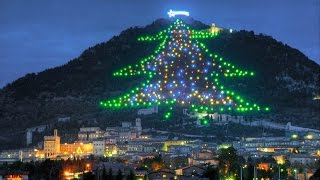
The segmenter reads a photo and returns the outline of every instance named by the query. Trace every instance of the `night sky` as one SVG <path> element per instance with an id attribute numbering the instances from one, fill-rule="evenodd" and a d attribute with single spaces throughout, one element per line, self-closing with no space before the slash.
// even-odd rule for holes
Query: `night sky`
<path id="1" fill-rule="evenodd" d="M 59 66 L 80 55 L 83 50 L 100 42 L 106 41 L 131 26 L 144 26 L 159 18 L 168 18 L 166 13 L 169 9 L 180 10 L 188 10 L 193 18 L 209 25 L 214 22 L 219 26 L 238 30 L 242 29 L 251 30 L 273 36 L 274 38 L 300 50 L 313 60 L 320 64 L 320 0 L 270 0 L 266 1 L 252 0 L 164 0 L 89 0 L 85 1 L 79 0 L 27 0 L 0 0 L 0 87 L 30 72 L 38 72 L 51 67 Z"/>

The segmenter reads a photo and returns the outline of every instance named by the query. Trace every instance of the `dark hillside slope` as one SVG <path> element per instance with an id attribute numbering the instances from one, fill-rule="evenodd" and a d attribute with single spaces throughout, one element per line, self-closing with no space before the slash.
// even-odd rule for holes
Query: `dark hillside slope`
<path id="1" fill-rule="evenodd" d="M 5 134 L 10 134 L 33 126 L 55 121 L 57 117 L 70 116 L 75 119 L 94 119 L 100 122 L 114 123 L 126 118 L 125 114 L 133 116 L 135 110 L 130 110 L 118 112 L 112 112 L 101 109 L 98 104 L 100 100 L 119 94 L 123 91 L 135 85 L 143 77 L 117 78 L 112 77 L 112 71 L 129 64 L 134 64 L 144 57 L 152 53 L 157 45 L 157 42 L 149 43 L 138 42 L 137 38 L 142 35 L 155 34 L 170 24 L 170 20 L 160 19 L 147 26 L 130 28 L 106 42 L 101 43 L 87 49 L 77 58 L 62 66 L 46 70 L 42 72 L 29 74 L 9 84 L 0 91 L 0 130 Z M 256 35 L 252 32 L 241 31 L 232 33 L 224 32 L 215 39 L 204 41 L 211 50 L 221 55 L 234 64 L 243 69 L 256 71 L 256 76 L 247 78 L 224 79 L 224 85 L 264 105 L 268 105 L 273 109 L 267 117 L 279 122 L 285 122 L 289 121 L 304 126 L 320 129 L 319 102 L 312 99 L 319 91 L 319 79 L 320 66 L 309 59 L 299 51 L 281 43 L 268 36 L 262 35 Z M 193 28 L 201 29 L 209 27 L 198 21 L 188 20 L 189 25 Z"/>

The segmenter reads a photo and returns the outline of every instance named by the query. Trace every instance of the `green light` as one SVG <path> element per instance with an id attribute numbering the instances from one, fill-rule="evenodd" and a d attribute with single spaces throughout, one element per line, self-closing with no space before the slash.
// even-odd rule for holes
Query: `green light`
<path id="1" fill-rule="evenodd" d="M 206 39 L 216 37 L 219 33 L 212 33 L 208 31 L 190 29 L 189 27 L 180 20 L 177 20 L 167 28 L 152 36 L 148 35 L 137 38 L 141 42 L 159 41 L 159 45 L 155 48 L 154 53 L 144 58 L 140 59 L 138 64 L 126 66 L 117 71 L 113 72 L 113 76 L 142 76 L 147 80 L 139 86 L 128 91 L 126 95 L 107 101 L 100 102 L 101 106 L 118 109 L 129 106 L 135 108 L 148 106 L 149 108 L 153 104 L 169 106 L 171 112 L 173 109 L 172 105 L 175 104 L 192 107 L 193 111 L 220 111 L 222 112 L 226 110 L 230 111 L 235 110 L 242 112 L 255 110 L 260 112 L 260 107 L 255 104 L 249 103 L 233 92 L 224 87 L 219 78 L 229 78 L 245 76 L 249 75 L 254 76 L 253 72 L 238 69 L 232 64 L 223 59 L 223 57 L 209 50 L 199 39 Z M 223 94 L 223 99 L 216 99 L 212 97 L 208 97 L 205 92 L 196 92 L 199 94 L 188 94 L 191 98 L 187 100 L 183 97 L 175 96 L 177 89 L 182 88 L 175 84 L 173 92 L 170 89 L 170 94 L 165 94 L 168 92 L 166 88 L 167 82 L 164 83 L 164 79 L 170 81 L 174 77 L 176 68 L 183 69 L 188 73 L 183 79 L 178 79 L 196 83 L 197 88 L 203 88 L 201 84 L 204 80 L 206 84 L 206 89 L 214 90 L 215 92 Z M 186 63 L 183 68 L 177 62 L 181 59 L 177 59 L 180 55 L 179 50 L 174 52 L 172 47 L 170 52 L 168 46 L 174 42 L 178 42 L 178 36 L 174 37 L 171 34 L 182 30 L 178 27 L 185 27 L 187 30 L 183 32 L 189 40 L 182 44 L 178 44 L 180 50 L 187 47 L 186 52 L 186 60 L 190 56 L 196 57 L 192 60 L 196 65 L 197 71 L 191 76 L 189 71 L 192 65 Z M 167 54 L 175 57 L 174 61 L 170 60 L 168 64 L 164 65 L 165 59 L 157 58 L 163 54 Z M 203 60 L 194 53 L 193 46 L 199 48 L 204 61 L 204 63 L 198 63 Z M 164 114 L 167 120 L 173 115 L 169 112 Z M 209 73 L 211 78 L 207 75 L 204 75 L 204 66 Z M 271 109 L 267 108 L 261 108 L 261 110 L 269 111 Z M 205 124 L 209 123 L 208 120 L 202 122 Z M 155 85 L 155 82 L 159 82 L 160 85 Z M 180 35 L 181 39 L 185 37 Z M 150 66 L 154 68 L 151 71 Z M 150 91 L 150 88 L 156 89 Z M 166 75 L 164 76 L 164 71 Z"/>
<path id="2" fill-rule="evenodd" d="M 227 149 L 232 146 L 229 144 L 222 144 L 218 146 L 218 149 Z"/>
<path id="3" fill-rule="evenodd" d="M 298 135 L 297 134 L 293 134 L 290 136 L 294 139 L 298 138 Z"/>

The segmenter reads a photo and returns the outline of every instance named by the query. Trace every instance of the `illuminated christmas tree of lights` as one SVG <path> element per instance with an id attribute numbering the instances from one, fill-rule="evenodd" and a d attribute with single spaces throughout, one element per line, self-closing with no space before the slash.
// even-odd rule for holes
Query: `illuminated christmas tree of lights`
<path id="1" fill-rule="evenodd" d="M 226 61 L 220 56 L 210 51 L 200 40 L 217 37 L 218 33 L 212 33 L 208 31 L 192 30 L 181 20 L 177 19 L 166 29 L 153 36 L 138 37 L 138 41 L 159 41 L 161 42 L 153 54 L 141 60 L 139 64 L 125 67 L 113 73 L 114 76 L 145 76 L 146 80 L 140 85 L 121 96 L 111 100 L 101 101 L 100 105 L 107 108 L 144 107 L 150 107 L 156 104 L 159 106 L 164 106 L 168 109 L 165 114 L 165 118 L 170 118 L 174 106 L 177 105 L 188 108 L 193 111 L 220 112 L 227 112 L 235 111 L 239 112 L 258 111 L 269 111 L 268 107 L 263 108 L 255 103 L 249 102 L 232 90 L 227 89 L 224 85 L 219 82 L 220 78 L 231 78 L 249 76 L 254 76 L 254 72 L 241 70 Z"/>

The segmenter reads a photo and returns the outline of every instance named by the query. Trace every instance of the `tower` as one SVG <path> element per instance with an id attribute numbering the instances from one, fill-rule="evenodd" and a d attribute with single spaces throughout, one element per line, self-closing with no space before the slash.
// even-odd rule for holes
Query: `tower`
<path id="1" fill-rule="evenodd" d="M 58 136 L 58 132 L 57 129 L 54 129 L 54 136 L 57 137 Z"/>
<path id="2" fill-rule="evenodd" d="M 26 135 L 26 144 L 27 146 L 31 144 L 32 144 L 33 132 L 32 131 L 28 129 Z"/>
<path id="3" fill-rule="evenodd" d="M 137 132 L 137 136 L 140 136 L 142 132 L 141 119 L 140 118 L 136 118 L 135 127 Z"/>
<path id="4" fill-rule="evenodd" d="M 45 157 L 48 158 L 56 158 L 56 156 L 60 154 L 60 136 L 59 138 L 57 129 L 54 129 L 54 135 L 52 136 L 44 136 L 44 149 Z"/>

